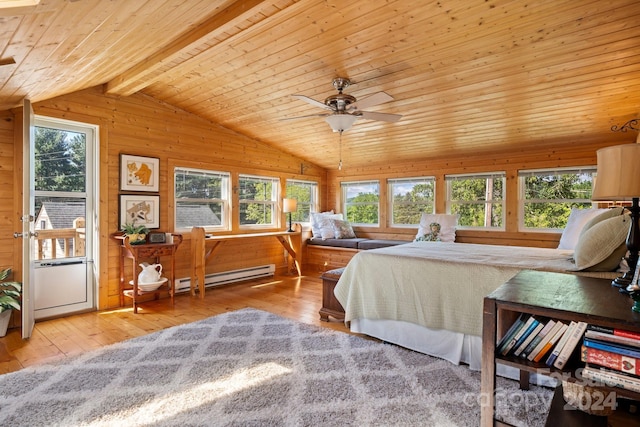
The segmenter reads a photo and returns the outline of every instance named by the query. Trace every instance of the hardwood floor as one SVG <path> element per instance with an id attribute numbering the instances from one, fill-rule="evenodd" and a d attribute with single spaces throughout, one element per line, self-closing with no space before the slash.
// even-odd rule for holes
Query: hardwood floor
<path id="1" fill-rule="evenodd" d="M 19 328 L 10 329 L 6 336 L 0 339 L 0 374 L 14 371 L 30 366 L 62 358 L 173 326 L 194 321 L 225 312 L 250 307 L 266 311 L 299 321 L 340 331 L 349 332 L 343 323 L 334 319 L 329 322 L 321 322 L 317 311 L 321 308 L 322 282 L 318 276 L 279 276 L 206 289 L 205 298 L 192 297 L 187 293 L 177 294 L 173 308 L 168 298 L 146 302 L 140 305 L 138 314 L 134 314 L 130 306 L 111 310 L 86 313 L 37 322 L 32 337 L 28 340 L 22 340 Z"/>

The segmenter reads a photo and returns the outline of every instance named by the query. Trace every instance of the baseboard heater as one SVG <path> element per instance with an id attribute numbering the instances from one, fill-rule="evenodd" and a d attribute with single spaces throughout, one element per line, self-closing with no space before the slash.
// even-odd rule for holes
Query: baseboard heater
<path id="1" fill-rule="evenodd" d="M 269 264 L 267 265 L 258 266 L 241 269 L 215 273 L 205 275 L 205 287 L 211 287 L 229 283 L 252 279 L 270 276 L 274 275 L 275 271 L 275 264 Z M 176 279 L 176 292 L 184 292 L 190 290 L 190 277 Z"/>

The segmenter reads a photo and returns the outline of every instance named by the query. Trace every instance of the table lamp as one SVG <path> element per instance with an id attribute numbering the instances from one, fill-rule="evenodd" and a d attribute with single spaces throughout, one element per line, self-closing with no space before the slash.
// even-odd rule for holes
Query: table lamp
<path id="1" fill-rule="evenodd" d="M 283 211 L 284 213 L 288 213 L 289 217 L 289 227 L 288 232 L 293 232 L 292 225 L 292 218 L 291 214 L 297 210 L 297 200 L 295 199 L 289 199 L 285 198 L 284 200 L 283 198 Z"/>
<path id="2" fill-rule="evenodd" d="M 613 280 L 612 284 L 624 290 L 632 282 L 638 261 L 640 248 L 640 207 L 639 203 L 640 193 L 640 143 L 633 143 L 598 149 L 597 154 L 597 174 L 591 200 L 600 201 L 632 201 L 631 207 L 624 207 L 630 212 L 631 226 L 626 241 L 628 252 L 626 259 L 629 269 L 624 275 Z"/>

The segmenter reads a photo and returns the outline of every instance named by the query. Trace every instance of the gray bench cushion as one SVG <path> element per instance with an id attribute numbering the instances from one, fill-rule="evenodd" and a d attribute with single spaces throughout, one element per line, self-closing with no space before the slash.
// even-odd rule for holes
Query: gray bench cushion
<path id="1" fill-rule="evenodd" d="M 337 247 L 357 249 L 360 242 L 365 241 L 370 239 L 362 238 L 338 239 L 323 239 L 314 238 L 307 240 L 307 245 L 311 245 Z"/>

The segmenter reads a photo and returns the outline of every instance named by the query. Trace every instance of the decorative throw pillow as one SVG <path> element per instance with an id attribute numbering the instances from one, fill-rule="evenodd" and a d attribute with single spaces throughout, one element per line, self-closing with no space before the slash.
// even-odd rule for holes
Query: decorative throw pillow
<path id="1" fill-rule="evenodd" d="M 349 222 L 344 220 L 335 219 L 331 220 L 333 227 L 334 234 L 334 238 L 338 239 L 342 239 L 355 238 L 356 236 L 354 230 Z"/>
<path id="2" fill-rule="evenodd" d="M 617 256 L 617 253 L 621 250 L 620 246 L 625 242 L 630 226 L 631 222 L 628 215 L 618 215 L 598 222 L 594 225 L 583 231 L 580 236 L 574 252 L 574 260 L 576 266 L 580 271 L 598 265 L 604 261 L 611 261 L 610 256 Z M 618 257 L 617 264 L 621 261 Z"/>
<path id="3" fill-rule="evenodd" d="M 320 231 L 320 235 L 319 237 L 323 240 L 330 239 L 334 238 L 335 233 L 333 225 L 333 219 L 325 218 L 321 220 Z"/>
<path id="4" fill-rule="evenodd" d="M 430 241 L 455 242 L 455 233 L 458 216 L 456 215 L 440 214 L 431 214 L 423 213 L 420 222 L 417 234 L 414 241 Z"/>
<path id="5" fill-rule="evenodd" d="M 341 219 L 343 218 L 342 214 L 336 214 L 332 211 L 326 211 L 328 212 L 316 213 L 311 213 L 311 219 L 312 237 L 322 238 L 321 228 L 324 224 L 324 219 Z"/>
<path id="6" fill-rule="evenodd" d="M 619 216 L 624 213 L 624 209 L 621 207 L 614 207 L 616 208 L 605 209 L 605 211 L 595 216 L 587 221 L 580 232 L 580 236 L 581 235 L 591 228 L 600 222 L 610 218 Z"/>
<path id="7" fill-rule="evenodd" d="M 571 212 L 566 225 L 564 229 L 559 242 L 558 249 L 562 249 L 573 250 L 577 243 L 581 232 L 586 223 L 593 218 L 609 210 L 607 209 L 598 209 L 594 208 L 588 209 L 573 208 Z"/>

